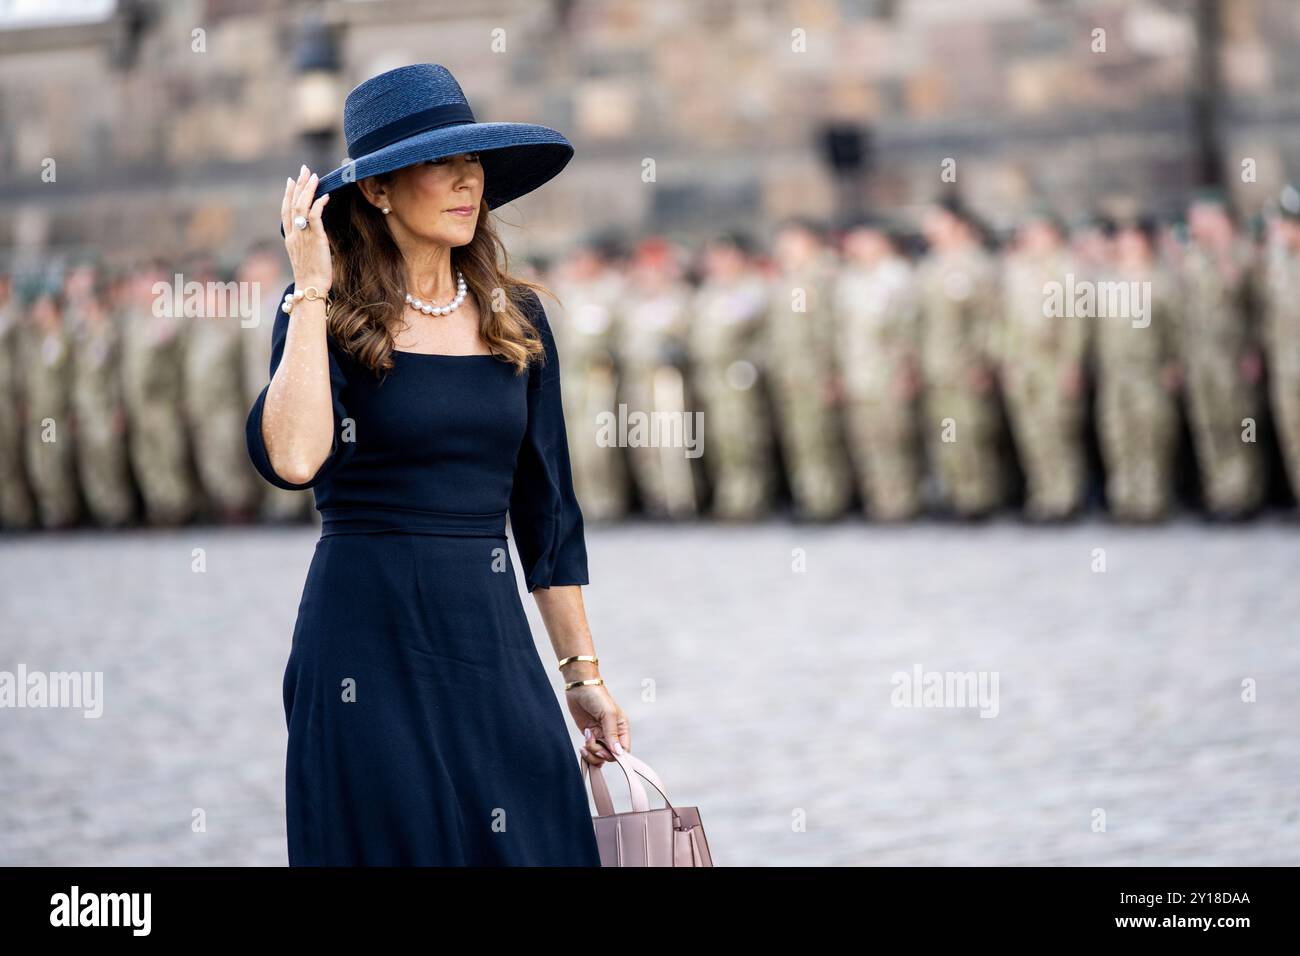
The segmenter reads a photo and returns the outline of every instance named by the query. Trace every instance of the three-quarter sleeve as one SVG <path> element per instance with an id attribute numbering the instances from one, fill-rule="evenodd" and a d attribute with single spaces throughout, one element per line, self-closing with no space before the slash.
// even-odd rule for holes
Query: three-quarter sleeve
<path id="1" fill-rule="evenodd" d="M 335 471 L 351 456 L 356 442 L 342 440 L 341 436 L 348 414 L 343 401 L 344 390 L 347 384 L 341 360 L 334 342 L 328 341 L 328 353 L 334 420 L 334 443 L 329 455 L 312 478 L 302 483 L 294 483 L 286 480 L 276 473 L 269 460 L 262 429 L 263 409 L 270 383 L 263 387 L 251 409 L 246 422 L 246 444 L 252 463 L 265 480 L 278 487 L 291 490 L 310 489 Z M 273 377 L 283 355 L 291 316 L 277 305 L 272 336 L 272 346 L 269 378 Z M 291 283 L 285 290 L 285 296 L 295 289 Z"/>
<path id="2" fill-rule="evenodd" d="M 540 587 L 589 584 L 583 519 L 573 485 L 567 434 L 562 409 L 559 362 L 552 332 L 539 298 L 530 290 L 525 312 L 536 326 L 546 351 L 544 366 L 530 366 L 527 390 L 528 423 L 517 457 L 510 503 L 510 523 L 523 567 L 528 592 Z"/>

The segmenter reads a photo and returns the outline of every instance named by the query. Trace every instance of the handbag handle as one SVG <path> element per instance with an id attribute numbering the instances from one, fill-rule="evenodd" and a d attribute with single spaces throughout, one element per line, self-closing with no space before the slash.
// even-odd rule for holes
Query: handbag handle
<path id="1" fill-rule="evenodd" d="M 633 812 L 641 812 L 649 809 L 648 799 L 644 788 L 637 776 L 644 777 L 660 794 L 675 818 L 678 816 L 657 773 L 646 763 L 628 752 L 618 755 L 603 738 L 597 737 L 610 752 L 628 780 Z M 584 778 L 590 773 L 590 787 L 600 816 L 610 816 L 614 814 L 613 804 L 600 766 L 590 766 L 585 759 L 580 758 Z"/>
<path id="2" fill-rule="evenodd" d="M 598 816 L 611 816 L 615 813 L 609 790 L 599 767 L 591 767 L 585 758 L 579 757 L 584 783 L 589 783 L 596 807 Z M 628 770 L 627 765 L 618 764 L 627 778 L 631 797 L 632 812 L 641 812 L 649 809 L 648 797 L 642 784 Z"/>

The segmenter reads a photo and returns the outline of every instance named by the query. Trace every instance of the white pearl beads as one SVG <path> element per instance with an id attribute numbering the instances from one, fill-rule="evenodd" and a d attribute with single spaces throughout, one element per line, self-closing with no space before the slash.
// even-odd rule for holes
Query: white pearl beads
<path id="1" fill-rule="evenodd" d="M 427 315 L 435 315 L 440 316 L 448 314 L 460 306 L 467 296 L 467 285 L 463 275 L 458 269 L 457 274 L 457 294 L 446 306 L 437 306 L 425 302 L 407 292 L 405 300 L 411 307 Z"/>

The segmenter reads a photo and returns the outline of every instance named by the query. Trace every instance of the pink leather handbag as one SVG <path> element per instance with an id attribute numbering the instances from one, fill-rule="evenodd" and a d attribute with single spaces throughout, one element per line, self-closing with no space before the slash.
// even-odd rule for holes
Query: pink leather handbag
<path id="1" fill-rule="evenodd" d="M 631 797 L 632 811 L 615 813 L 609 791 L 600 767 L 592 767 L 579 755 L 584 781 L 590 772 L 590 788 L 597 810 L 593 820 L 602 867 L 709 867 L 713 866 L 698 807 L 674 807 L 669 800 L 662 782 L 652 768 L 629 752 L 613 756 L 628 781 Z M 645 777 L 663 797 L 667 807 L 650 809 L 646 792 L 638 777 Z"/>

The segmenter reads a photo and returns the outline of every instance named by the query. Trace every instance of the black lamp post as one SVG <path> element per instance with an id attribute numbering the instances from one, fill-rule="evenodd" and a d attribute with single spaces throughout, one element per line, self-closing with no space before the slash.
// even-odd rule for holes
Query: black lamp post
<path id="1" fill-rule="evenodd" d="M 1219 60 L 1221 35 L 1220 9 L 1217 0 L 1198 0 L 1194 12 L 1197 43 L 1195 76 L 1191 92 L 1192 132 L 1196 183 L 1203 186 L 1223 186 L 1225 171 L 1222 163 L 1221 124 L 1223 93 Z"/>
<path id="2" fill-rule="evenodd" d="M 863 212 L 863 192 L 870 169 L 871 135 L 869 127 L 845 120 L 826 123 L 820 130 L 820 145 L 824 159 L 831 168 L 836 190 L 836 223 L 852 220 Z"/>
<path id="3" fill-rule="evenodd" d="M 303 20 L 297 35 L 294 52 L 296 117 L 298 124 L 297 132 L 303 143 L 310 167 L 322 175 L 339 164 L 334 155 L 337 130 L 336 124 L 339 110 L 341 61 L 334 29 L 317 16 Z"/>

